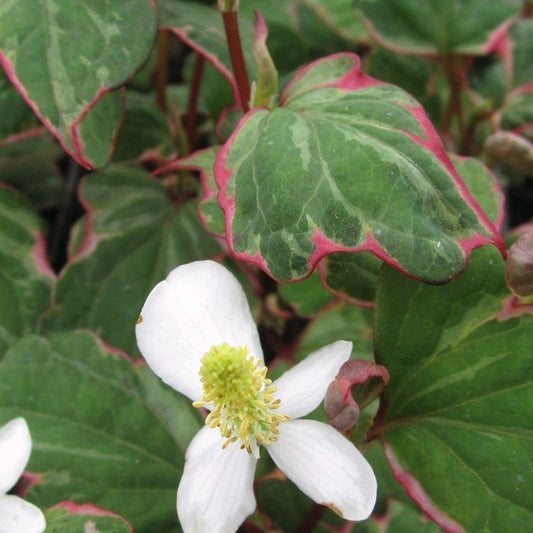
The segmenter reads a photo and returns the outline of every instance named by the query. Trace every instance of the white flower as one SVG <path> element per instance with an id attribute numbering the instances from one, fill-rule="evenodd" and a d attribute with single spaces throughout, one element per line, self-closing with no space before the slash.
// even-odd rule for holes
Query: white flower
<path id="1" fill-rule="evenodd" d="M 298 420 L 319 405 L 339 368 L 350 357 L 352 342 L 338 341 L 310 355 L 273 383 L 266 379 L 263 355 L 256 327 L 240 284 L 228 270 L 213 261 L 200 261 L 178 267 L 153 289 L 145 303 L 136 327 L 137 343 L 148 364 L 163 381 L 192 400 L 195 406 L 203 406 L 210 410 L 205 427 L 198 432 L 187 449 L 185 466 L 177 494 L 178 516 L 185 532 L 234 532 L 256 506 L 252 485 L 260 445 L 264 445 L 277 466 L 306 494 L 315 501 L 330 507 L 345 519 L 362 520 L 369 516 L 376 501 L 376 479 L 370 466 L 355 446 L 329 425 L 311 420 Z"/>
<path id="2" fill-rule="evenodd" d="M 22 474 L 29 459 L 32 444 L 28 427 L 26 421 L 20 417 L 10 421 L 0 429 L 0 533 L 40 533 L 44 531 L 46 526 L 44 515 L 36 506 L 14 495 L 6 494 L 15 484 Z"/>

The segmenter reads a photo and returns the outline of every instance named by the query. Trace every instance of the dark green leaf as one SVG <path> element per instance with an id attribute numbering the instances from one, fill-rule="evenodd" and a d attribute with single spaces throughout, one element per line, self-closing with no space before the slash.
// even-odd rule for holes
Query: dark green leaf
<path id="1" fill-rule="evenodd" d="M 30 428 L 33 444 L 28 470 L 36 475 L 36 482 L 29 487 L 28 498 L 42 508 L 70 498 L 80 504 L 89 502 L 120 515 L 133 524 L 135 531 L 156 532 L 178 531 L 175 502 L 177 486 L 184 459 L 185 443 L 176 441 L 160 409 L 154 409 L 153 391 L 148 394 L 132 363 L 124 357 L 110 352 L 92 335 L 86 332 L 67 332 L 47 338 L 32 336 L 23 339 L 11 348 L 0 365 L 0 420 L 4 422 L 16 416 L 24 416 Z M 171 399 L 167 398 L 167 410 L 194 411 L 189 401 L 175 393 Z M 184 433 L 189 435 L 202 424 L 198 419 L 188 417 Z"/>
<path id="2" fill-rule="evenodd" d="M 503 278 L 503 262 L 494 247 L 485 247 L 475 252 L 465 273 L 449 285 L 441 287 L 424 286 L 385 266 L 379 281 L 376 310 L 376 347 L 379 363 L 387 366 L 391 381 L 385 390 L 386 412 L 380 430 L 390 463 L 409 493 L 428 515 L 448 530 L 483 531 L 526 531 L 533 517 L 533 507 L 530 496 L 533 489 L 533 451 L 530 445 L 533 432 L 530 410 L 533 400 L 531 345 L 533 334 L 533 315 L 504 313 L 504 300 L 509 297 Z"/>
<path id="3" fill-rule="evenodd" d="M 48 264 L 46 256 L 42 222 L 31 206 L 20 193 L 0 186 L 0 356 L 14 342 L 20 337 L 34 330 L 38 319 L 49 306 L 51 289 L 55 277 Z"/>
<path id="4" fill-rule="evenodd" d="M 75 256 L 61 273 L 54 295 L 53 309 L 44 322 L 44 329 L 50 331 L 86 327 L 100 334 L 106 341 L 131 353 L 137 353 L 134 335 L 134 325 L 145 298 L 155 284 L 165 278 L 168 272 L 180 264 L 213 256 L 220 251 L 219 244 L 205 233 L 197 216 L 195 202 L 189 202 L 177 208 L 160 183 L 139 169 L 118 166 L 101 173 L 94 173 L 84 181 L 81 191 L 81 198 L 88 211 L 84 239 Z"/>

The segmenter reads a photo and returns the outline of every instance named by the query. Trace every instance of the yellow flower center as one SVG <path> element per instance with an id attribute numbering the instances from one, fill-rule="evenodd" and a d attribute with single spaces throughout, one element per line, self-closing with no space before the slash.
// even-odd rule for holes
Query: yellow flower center
<path id="1" fill-rule="evenodd" d="M 271 442 L 277 440 L 279 422 L 289 420 L 289 416 L 276 414 L 281 402 L 273 396 L 276 388 L 271 386 L 272 381 L 266 377 L 267 368 L 257 359 L 248 355 L 248 347 L 232 347 L 226 344 L 221 344 L 211 348 L 203 357 L 200 375 L 204 393 L 200 400 L 192 404 L 196 407 L 208 407 L 211 411 L 204 422 L 212 428 L 218 427 L 225 440 L 223 448 L 239 440 L 242 448 L 258 457 L 258 445 L 267 445 Z"/>

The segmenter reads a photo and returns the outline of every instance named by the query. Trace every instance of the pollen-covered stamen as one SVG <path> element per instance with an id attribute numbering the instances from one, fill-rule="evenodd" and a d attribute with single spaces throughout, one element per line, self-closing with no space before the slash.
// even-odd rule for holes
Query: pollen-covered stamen
<path id="1" fill-rule="evenodd" d="M 258 445 L 267 445 L 271 442 L 277 440 L 279 422 L 289 420 L 288 416 L 275 413 L 280 406 L 280 399 L 273 399 L 276 388 L 271 386 L 271 380 L 265 377 L 267 370 L 256 358 L 249 356 L 247 347 L 232 347 L 226 344 L 221 344 L 211 348 L 203 357 L 200 375 L 204 393 L 200 400 L 192 404 L 196 407 L 209 407 L 211 411 L 204 422 L 212 428 L 218 427 L 225 440 L 223 448 L 239 440 L 243 449 L 258 456 Z"/>

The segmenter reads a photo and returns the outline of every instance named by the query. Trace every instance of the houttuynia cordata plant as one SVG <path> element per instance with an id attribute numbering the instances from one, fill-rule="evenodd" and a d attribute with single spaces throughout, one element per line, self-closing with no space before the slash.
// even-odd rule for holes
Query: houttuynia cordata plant
<path id="1" fill-rule="evenodd" d="M 533 4 L 528 0 L 65 0 L 1 0 L 0 11 L 0 482 L 0 532 L 196 533 L 461 532 L 513 533 L 530 531 L 533 520 L 533 64 Z"/>

